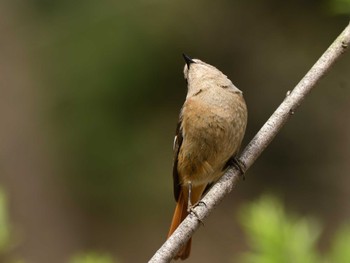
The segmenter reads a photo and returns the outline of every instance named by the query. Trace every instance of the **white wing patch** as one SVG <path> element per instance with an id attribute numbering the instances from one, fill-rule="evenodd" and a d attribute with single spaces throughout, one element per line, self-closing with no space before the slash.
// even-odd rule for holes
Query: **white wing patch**
<path id="1" fill-rule="evenodd" d="M 177 143 L 177 134 L 174 138 L 173 147 L 173 149 L 174 151 Z"/>

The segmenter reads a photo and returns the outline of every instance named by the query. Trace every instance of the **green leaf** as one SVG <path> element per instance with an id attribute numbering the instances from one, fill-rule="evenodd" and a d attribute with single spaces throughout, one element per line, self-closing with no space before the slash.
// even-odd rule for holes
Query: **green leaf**
<path id="1" fill-rule="evenodd" d="M 9 244 L 10 238 L 10 229 L 8 215 L 7 206 L 7 202 L 5 193 L 1 187 L 0 189 L 0 253 L 4 253 L 4 252 Z"/>
<path id="2" fill-rule="evenodd" d="M 350 262 L 350 225 L 348 225 L 340 228 L 337 233 L 334 239 L 331 249 L 330 254 L 330 258 L 329 262 L 336 263 Z"/>
<path id="3" fill-rule="evenodd" d="M 319 262 L 315 247 L 321 231 L 318 223 L 314 220 L 307 218 L 297 218 L 286 214 L 283 206 L 276 198 L 269 196 L 263 196 L 260 200 L 245 207 L 241 210 L 240 217 L 240 221 L 243 226 L 247 236 L 248 242 L 252 249 L 252 252 L 247 252 L 242 255 L 242 262 L 247 263 L 275 263 L 279 262 L 308 263 Z"/>
<path id="4" fill-rule="evenodd" d="M 116 263 L 111 256 L 105 254 L 101 254 L 93 252 L 89 252 L 89 253 L 77 255 L 70 260 L 70 263 Z"/>

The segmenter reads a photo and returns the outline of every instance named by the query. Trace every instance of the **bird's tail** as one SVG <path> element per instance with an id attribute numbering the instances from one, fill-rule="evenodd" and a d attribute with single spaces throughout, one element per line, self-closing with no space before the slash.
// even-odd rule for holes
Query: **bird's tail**
<path id="1" fill-rule="evenodd" d="M 168 239 L 171 236 L 176 229 L 186 217 L 188 214 L 188 193 L 188 189 L 184 188 L 182 188 L 179 195 L 176 206 L 172 221 L 168 235 Z M 175 259 L 179 259 L 183 260 L 189 257 L 191 249 L 191 244 L 192 238 L 190 238 L 187 242 L 180 250 L 174 258 Z M 205 188 L 205 185 L 200 185 L 202 186 L 197 186 L 192 188 L 191 198 L 191 202 L 192 204 L 196 204 L 200 199 Z"/>
<path id="2" fill-rule="evenodd" d="M 186 217 L 188 215 L 187 208 L 187 198 L 184 197 L 183 191 L 180 191 L 179 197 L 176 206 L 175 210 L 168 235 L 168 239 L 169 238 L 180 224 Z M 189 257 L 190 252 L 191 248 L 191 239 L 192 241 L 191 237 L 186 244 L 182 247 L 178 253 L 174 258 L 175 259 L 179 259 L 183 260 Z"/>

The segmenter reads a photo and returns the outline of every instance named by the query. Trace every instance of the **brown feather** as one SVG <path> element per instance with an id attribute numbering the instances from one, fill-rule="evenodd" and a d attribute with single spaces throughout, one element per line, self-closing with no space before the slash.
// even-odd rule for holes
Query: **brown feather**
<path id="1" fill-rule="evenodd" d="M 172 234 L 188 214 L 188 204 L 196 205 L 202 196 L 205 189 L 221 177 L 227 167 L 229 159 L 237 154 L 244 135 L 247 119 L 247 108 L 241 91 L 218 69 L 198 59 L 191 59 L 184 55 L 186 62 L 184 72 L 185 78 L 188 82 L 188 90 L 185 102 L 182 108 L 174 142 L 173 180 L 174 196 L 177 202 L 168 236 Z M 191 247 L 191 238 L 181 249 L 174 259 L 185 259 L 189 256 Z M 191 202 L 188 202 L 189 194 L 189 185 L 192 185 Z"/>
<path id="2" fill-rule="evenodd" d="M 181 187 L 181 191 L 180 191 L 172 221 L 168 235 L 168 239 L 186 217 L 188 214 L 187 210 L 188 208 L 188 188 L 186 187 Z M 175 259 L 179 259 L 183 260 L 189 257 L 191 248 L 191 244 L 192 238 L 190 238 L 187 242 L 180 250 L 174 258 Z M 200 199 L 205 188 L 205 185 L 201 185 L 192 188 L 191 198 L 191 202 L 192 204 L 196 204 Z"/>
<path id="3" fill-rule="evenodd" d="M 172 221 L 168 235 L 168 239 L 169 238 L 180 224 L 186 217 L 188 215 L 187 208 L 187 199 L 186 201 L 182 191 L 180 191 L 175 210 L 172 220 Z M 179 258 L 183 260 L 187 258 L 189 258 L 188 257 L 190 253 L 191 243 L 191 238 L 180 250 L 176 256 L 173 258 L 177 259 Z"/>

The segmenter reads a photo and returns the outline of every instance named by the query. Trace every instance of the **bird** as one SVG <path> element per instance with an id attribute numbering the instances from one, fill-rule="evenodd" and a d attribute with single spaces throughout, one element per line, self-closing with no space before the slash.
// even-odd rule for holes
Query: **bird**
<path id="1" fill-rule="evenodd" d="M 183 53 L 184 59 L 186 63 L 184 67 L 184 76 L 187 83 L 187 95 L 181 110 L 174 140 L 173 150 L 174 154 L 173 167 L 173 189 L 176 205 L 168 235 L 168 239 L 179 225 L 191 211 L 211 185 L 219 179 L 230 165 L 236 164 L 242 172 L 243 165 L 236 157 L 241 145 L 246 129 L 248 114 L 247 108 L 242 91 L 237 88 L 225 74 L 215 67 L 198 59 L 194 59 Z M 188 241 L 173 258 L 183 260 L 189 257 L 191 249 L 191 237 Z"/>

